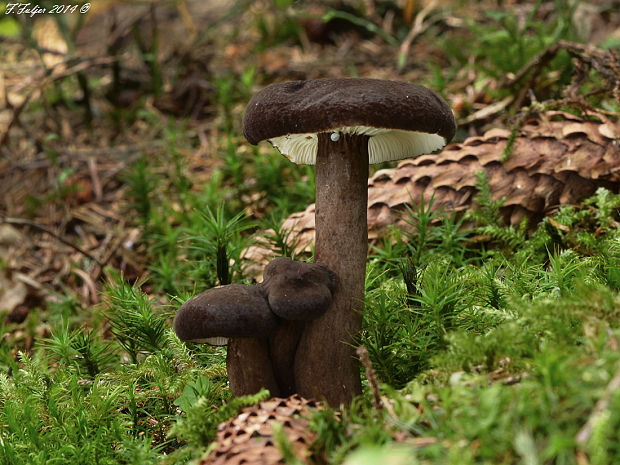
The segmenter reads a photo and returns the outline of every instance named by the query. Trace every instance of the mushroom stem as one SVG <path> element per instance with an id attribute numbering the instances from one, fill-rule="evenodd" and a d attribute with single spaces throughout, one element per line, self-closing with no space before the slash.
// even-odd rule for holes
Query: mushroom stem
<path id="1" fill-rule="evenodd" d="M 364 295 L 366 260 L 368 244 L 367 217 L 368 136 L 341 133 L 339 138 L 334 138 L 331 133 L 319 133 L 315 175 L 316 195 L 316 234 L 315 261 L 324 262 L 339 278 L 330 309 L 323 315 L 307 324 L 299 343 L 295 361 L 295 378 L 299 394 L 306 397 L 323 398 L 331 405 L 349 404 L 354 396 L 361 393 L 360 372 L 352 341 L 361 329 Z"/>
<path id="2" fill-rule="evenodd" d="M 272 396 L 280 396 L 280 389 L 274 375 L 269 352 L 269 344 L 267 338 L 229 338 L 226 363 L 231 392 L 235 396 L 254 394 L 263 388 L 267 388 Z"/>
<path id="3" fill-rule="evenodd" d="M 303 329 L 305 325 L 303 321 L 291 321 L 283 320 L 273 335 L 269 337 L 269 347 L 274 376 L 280 390 L 280 396 L 288 396 L 296 393 L 296 384 L 294 374 L 294 364 L 296 351 Z"/>

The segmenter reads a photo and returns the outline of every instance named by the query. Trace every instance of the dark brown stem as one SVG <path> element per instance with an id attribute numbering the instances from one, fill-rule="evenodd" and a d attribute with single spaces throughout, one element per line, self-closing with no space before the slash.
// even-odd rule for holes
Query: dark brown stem
<path id="1" fill-rule="evenodd" d="M 322 317 L 308 323 L 301 337 L 295 360 L 295 377 L 298 392 L 303 396 L 325 399 L 331 406 L 348 405 L 353 397 L 361 393 L 360 371 L 352 341 L 361 328 L 364 293 L 366 259 L 368 243 L 367 218 L 368 136 L 339 134 L 339 140 L 333 141 L 330 133 L 320 133 L 318 137 L 318 150 L 316 164 L 316 239 L 315 260 L 325 263 L 339 278 L 330 309 Z"/>
<path id="2" fill-rule="evenodd" d="M 280 394 L 283 398 L 289 396 L 297 392 L 294 371 L 294 363 L 296 350 L 305 324 L 303 321 L 289 321 L 283 320 L 273 336 L 269 337 L 270 358 L 271 358 L 274 375 L 280 389 Z"/>
<path id="3" fill-rule="evenodd" d="M 272 396 L 280 396 L 280 390 L 275 378 L 269 352 L 269 345 L 267 339 L 251 338 L 231 338 L 228 342 L 227 356 L 226 363 L 231 392 L 235 396 L 253 394 L 266 387 Z"/>

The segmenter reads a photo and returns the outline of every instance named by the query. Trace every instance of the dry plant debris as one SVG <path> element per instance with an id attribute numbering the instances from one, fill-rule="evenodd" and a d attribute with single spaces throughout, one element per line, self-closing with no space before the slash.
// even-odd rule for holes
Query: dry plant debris
<path id="1" fill-rule="evenodd" d="M 597 114 L 598 121 L 584 119 L 566 112 L 550 111 L 526 120 L 519 129 L 513 143 L 510 129 L 498 128 L 489 130 L 482 135 L 468 138 L 464 142 L 450 145 L 437 155 L 426 155 L 399 163 L 396 168 L 377 171 L 368 181 L 368 213 L 369 241 L 375 241 L 385 233 L 389 225 L 407 226 L 400 215 L 406 206 L 418 205 L 423 197 L 427 201 L 434 196 L 434 208 L 441 208 L 449 212 L 462 212 L 471 208 L 476 194 L 476 175 L 481 169 L 485 173 L 495 200 L 506 198 L 500 211 L 511 224 L 517 225 L 526 217 L 531 227 L 562 205 L 575 204 L 595 192 L 598 187 L 605 187 L 616 192 L 620 176 L 620 126 Z M 294 213 L 284 221 L 282 229 L 289 232 L 298 254 L 309 251 L 314 242 L 315 226 L 315 207 L 313 203 L 302 212 Z M 243 256 L 251 262 L 265 263 L 276 253 L 262 243 L 249 247 Z M 510 142 L 509 152 L 505 153 Z"/>
<path id="2" fill-rule="evenodd" d="M 518 108 L 522 104 L 525 97 L 531 90 L 534 80 L 539 77 L 547 64 L 561 51 L 565 50 L 572 58 L 574 73 L 571 84 L 564 89 L 565 100 L 568 102 L 573 101 L 580 101 L 585 103 L 585 98 L 593 95 L 610 93 L 616 100 L 620 99 L 620 56 L 612 50 L 602 50 L 592 46 L 563 41 L 559 41 L 546 49 L 543 53 L 535 57 L 515 75 L 506 78 L 500 85 L 509 86 L 529 75 L 528 83 L 517 99 Z M 585 95 L 582 95 L 580 90 L 585 82 L 589 81 L 589 74 L 590 70 L 595 70 L 602 79 L 602 84 Z"/>
<path id="3" fill-rule="evenodd" d="M 239 415 L 232 419 L 219 425 L 216 439 L 217 447 L 207 458 L 201 461 L 199 465 L 266 465 L 286 463 L 279 447 L 275 424 L 280 424 L 283 438 L 288 443 L 293 453 L 303 463 L 317 463 L 316 457 L 312 457 L 312 452 L 310 448 L 315 439 L 314 435 L 308 428 L 308 420 L 304 417 L 309 414 L 310 410 L 320 406 L 316 402 L 308 400 L 298 395 L 294 395 L 287 398 L 272 398 L 255 406 L 245 408 Z"/>

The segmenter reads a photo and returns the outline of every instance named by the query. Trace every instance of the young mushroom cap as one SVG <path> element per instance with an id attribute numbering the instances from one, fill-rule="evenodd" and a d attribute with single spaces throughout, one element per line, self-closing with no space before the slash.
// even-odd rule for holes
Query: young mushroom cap
<path id="1" fill-rule="evenodd" d="M 336 286 L 336 276 L 324 263 L 314 263 L 298 262 L 287 258 L 281 257 L 273 260 L 265 268 L 263 274 L 264 280 L 260 285 L 266 296 L 271 310 L 278 316 L 287 320 L 312 320 L 317 318 L 327 311 L 332 301 L 332 294 Z"/>
<path id="2" fill-rule="evenodd" d="M 439 95 L 423 86 L 401 81 L 358 78 L 320 79 L 279 83 L 267 87 L 256 94 L 248 104 L 243 122 L 243 134 L 250 143 L 254 144 L 267 139 L 294 163 L 315 164 L 317 149 L 317 133 L 332 132 L 332 140 L 338 140 L 341 134 L 369 135 L 368 151 L 371 164 L 429 153 L 442 148 L 455 134 L 455 121 L 450 107 Z"/>
<path id="3" fill-rule="evenodd" d="M 215 287 L 187 300 L 178 310 L 174 319 L 174 329 L 180 340 L 217 345 L 225 345 L 227 338 L 243 338 L 247 337 L 258 338 L 267 337 L 273 333 L 279 324 L 279 319 L 270 309 L 260 289 L 256 286 L 237 284 L 231 284 L 223 286 Z"/>

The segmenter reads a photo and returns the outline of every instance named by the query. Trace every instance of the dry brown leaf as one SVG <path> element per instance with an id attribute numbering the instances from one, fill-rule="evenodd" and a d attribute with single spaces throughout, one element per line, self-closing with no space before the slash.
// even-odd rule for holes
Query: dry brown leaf
<path id="1" fill-rule="evenodd" d="M 26 285 L 22 282 L 15 279 L 8 270 L 2 270 L 0 273 L 0 311 L 10 310 L 11 311 L 25 300 L 28 293 Z"/>
<path id="2" fill-rule="evenodd" d="M 15 276 L 9 267 L 5 267 L 0 270 L 0 311 L 5 310 L 13 311 L 19 305 L 23 303 L 27 296 L 28 292 L 27 286 Z M 22 234 L 16 229 L 10 225 L 6 224 L 0 224 L 0 261 L 6 263 L 10 263 L 11 253 L 11 249 L 19 244 L 23 239 Z"/>

